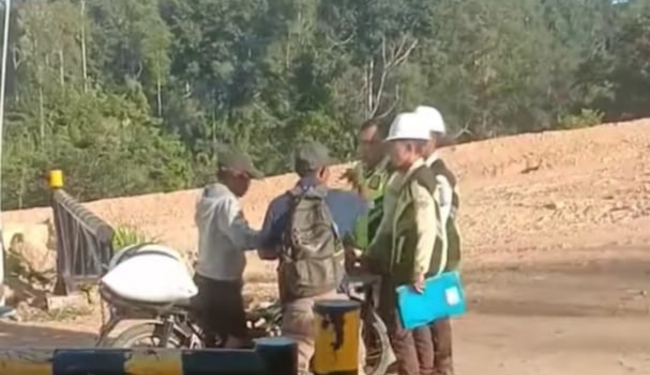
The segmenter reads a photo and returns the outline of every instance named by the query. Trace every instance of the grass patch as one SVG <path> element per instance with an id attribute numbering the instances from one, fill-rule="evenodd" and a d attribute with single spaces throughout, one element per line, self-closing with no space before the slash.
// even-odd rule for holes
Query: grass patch
<path id="1" fill-rule="evenodd" d="M 126 224 L 119 224 L 114 230 L 112 242 L 113 249 L 117 252 L 127 247 L 140 244 L 147 243 L 155 242 L 157 240 L 148 236 L 142 231 L 138 228 L 134 226 Z"/>
<path id="2" fill-rule="evenodd" d="M 17 313 L 21 322 L 50 322 L 54 321 L 59 322 L 69 322 L 74 321 L 80 318 L 89 316 L 93 314 L 95 310 L 92 306 L 73 306 L 57 309 L 48 310 L 22 305 L 17 308 Z"/>

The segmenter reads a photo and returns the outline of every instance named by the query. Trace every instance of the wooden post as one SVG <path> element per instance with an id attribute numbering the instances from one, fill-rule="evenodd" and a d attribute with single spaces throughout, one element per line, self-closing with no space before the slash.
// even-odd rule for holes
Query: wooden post
<path id="1" fill-rule="evenodd" d="M 317 302 L 314 307 L 316 336 L 315 341 L 315 353 L 313 359 L 313 370 L 316 375 L 357 375 L 359 363 L 360 317 L 360 303 L 349 300 L 326 300 Z"/>

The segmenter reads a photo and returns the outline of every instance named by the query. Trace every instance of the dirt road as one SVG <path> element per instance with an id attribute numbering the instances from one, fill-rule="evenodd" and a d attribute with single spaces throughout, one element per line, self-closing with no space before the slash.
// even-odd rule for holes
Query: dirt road
<path id="1" fill-rule="evenodd" d="M 535 263 L 492 266 L 467 274 L 467 289 L 472 302 L 471 313 L 457 321 L 456 355 L 460 374 L 520 375 L 593 374 L 603 375 L 634 374 L 650 374 L 650 298 L 646 292 L 650 285 L 650 247 L 608 247 L 602 248 L 564 250 L 543 260 L 538 256 Z"/>

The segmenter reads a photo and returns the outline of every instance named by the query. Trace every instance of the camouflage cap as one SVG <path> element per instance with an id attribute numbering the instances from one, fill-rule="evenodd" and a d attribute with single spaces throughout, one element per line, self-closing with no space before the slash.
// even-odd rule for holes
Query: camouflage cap
<path id="1" fill-rule="evenodd" d="M 319 142 L 314 141 L 310 141 L 299 146 L 297 149 L 295 154 L 294 167 L 295 172 L 300 175 L 304 175 L 330 165 L 334 163 L 334 161 L 331 157 L 328 148 Z"/>
<path id="2" fill-rule="evenodd" d="M 263 173 L 256 168 L 248 155 L 234 148 L 229 148 L 229 149 L 218 152 L 218 167 L 220 171 L 230 170 L 247 173 L 252 178 L 259 179 L 264 177 Z"/>

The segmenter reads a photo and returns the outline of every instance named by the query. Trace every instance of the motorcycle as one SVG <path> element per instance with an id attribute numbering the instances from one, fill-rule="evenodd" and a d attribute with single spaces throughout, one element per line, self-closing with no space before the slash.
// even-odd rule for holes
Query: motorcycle
<path id="1" fill-rule="evenodd" d="M 170 304 L 153 304 L 121 299 L 104 288 L 100 288 L 102 299 L 108 304 L 109 318 L 100 330 L 99 337 L 96 343 L 96 347 L 125 348 L 148 347 L 200 349 L 205 347 L 204 335 L 196 320 L 190 300 L 177 301 Z M 361 313 L 362 336 L 366 346 L 366 363 L 365 374 L 370 375 L 384 375 L 395 360 L 389 341 L 385 324 L 376 313 L 376 292 L 379 278 L 367 275 L 348 276 L 342 285 L 348 297 L 361 303 Z M 256 338 L 281 335 L 282 309 L 278 302 L 264 305 L 247 312 L 247 323 L 251 337 Z M 137 321 L 119 334 L 113 340 L 109 337 L 119 324 L 130 320 Z"/>

